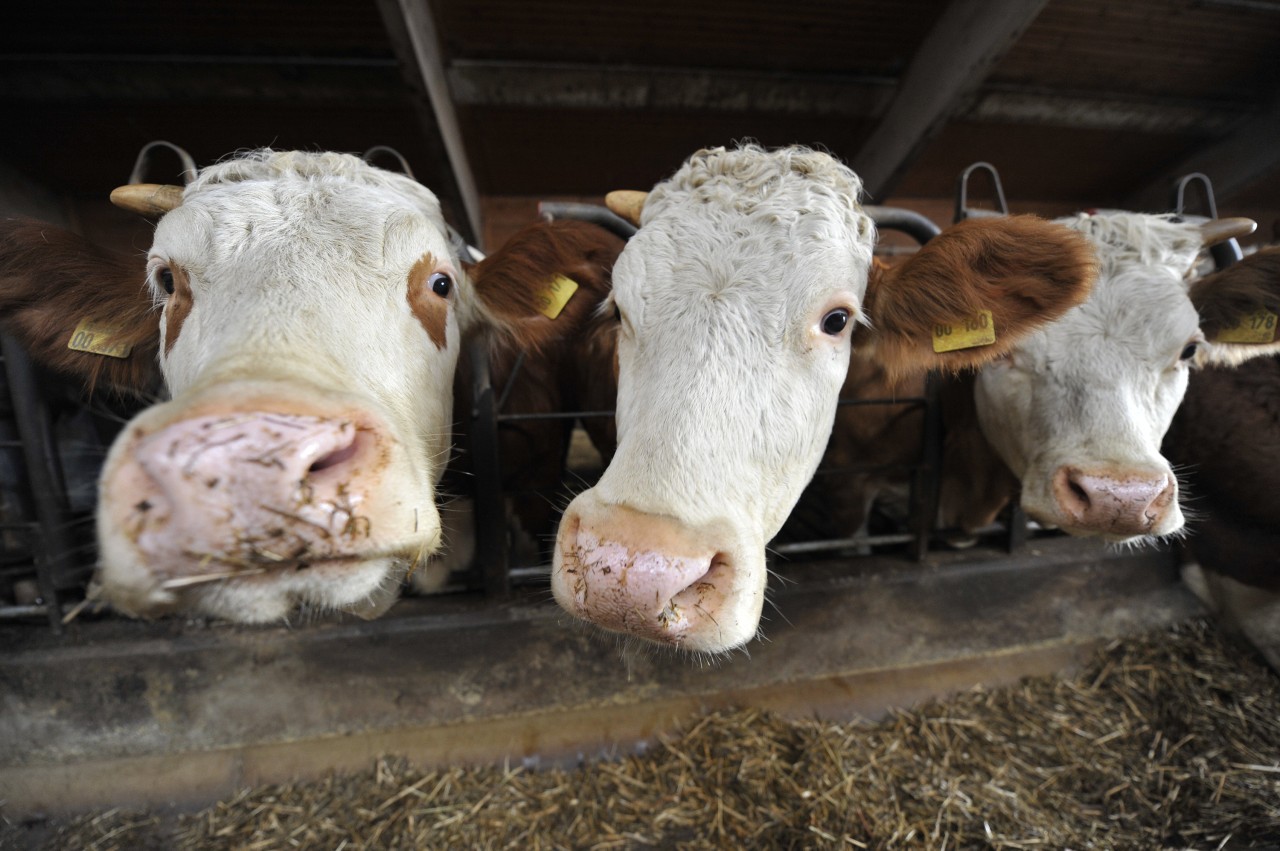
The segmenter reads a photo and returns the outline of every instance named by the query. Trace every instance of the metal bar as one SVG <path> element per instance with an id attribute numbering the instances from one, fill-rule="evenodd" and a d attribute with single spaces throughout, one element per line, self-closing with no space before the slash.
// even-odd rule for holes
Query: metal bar
<path id="1" fill-rule="evenodd" d="M 474 400 L 471 414 L 471 449 L 475 489 L 475 511 L 476 559 L 481 571 L 485 595 L 494 598 L 505 598 L 510 594 L 509 567 L 509 552 L 502 482 L 495 395 L 491 380 L 487 342 L 477 338 L 469 344 Z"/>
<path id="2" fill-rule="evenodd" d="M 460 125 L 451 96 L 443 62 L 439 39 L 429 0 L 378 0 L 393 43 L 398 50 L 405 41 L 408 55 L 403 57 L 416 68 L 449 163 L 466 217 L 464 235 L 471 244 L 482 246 L 482 219 L 479 193 L 467 154 Z"/>
<path id="3" fill-rule="evenodd" d="M 575 219 L 595 224 L 608 230 L 623 239 L 628 239 L 638 231 L 637 227 L 603 206 L 591 204 L 570 202 L 551 202 L 543 201 L 538 204 L 538 214 L 549 220 L 564 219 Z"/>
<path id="4" fill-rule="evenodd" d="M 916 536 L 912 533 L 901 533 L 871 536 L 857 536 L 846 538 L 799 542 L 779 545 L 769 547 L 770 551 L 779 555 L 787 555 L 858 546 L 863 545 L 881 545 L 909 543 L 915 540 Z"/>
<path id="5" fill-rule="evenodd" d="M 502 423 L 534 420 L 553 419 L 571 419 L 581 417 L 614 417 L 614 411 L 593 411 L 591 412 L 552 412 L 540 413 L 506 414 L 495 415 L 497 422 Z"/>
<path id="6" fill-rule="evenodd" d="M 600 410 L 596 411 L 528 413 L 520 414 L 498 414 L 496 420 L 500 423 L 547 419 L 561 419 L 599 417 L 614 417 L 616 412 L 612 410 Z M 929 400 L 925 397 L 905 397 L 890 399 L 841 399 L 836 403 L 840 406 L 900 405 L 928 406 Z"/>
<path id="7" fill-rule="evenodd" d="M 942 231 L 934 222 L 918 212 L 902 208 L 866 205 L 862 208 L 875 222 L 877 229 L 884 230 L 895 230 L 908 234 L 922 245 Z"/>
<path id="8" fill-rule="evenodd" d="M 512 368 L 506 384 L 495 406 L 495 411 L 499 412 L 503 410 L 509 397 L 515 386 L 525 361 L 527 351 L 522 350 L 519 354 Z"/>
<path id="9" fill-rule="evenodd" d="M 72 545 L 65 532 L 64 519 L 63 490 L 56 476 L 57 465 L 50 439 L 48 411 L 40 397 L 31 361 L 20 345 L 9 334 L 0 334 L 0 345 L 12 400 L 13 415 L 23 447 L 23 455 L 31 488 L 38 532 L 33 543 L 36 559 L 37 583 L 42 596 L 52 630 L 59 635 L 62 631 L 59 603 L 55 578 L 67 569 Z"/>
<path id="10" fill-rule="evenodd" d="M 1016 500 L 1010 504 L 1008 532 L 1006 548 L 1009 553 L 1015 553 L 1024 548 L 1029 538 L 1028 523 L 1028 517 L 1021 507 L 1020 501 Z"/>
<path id="11" fill-rule="evenodd" d="M 980 217 L 1008 216 L 1008 207 L 1000 178 L 996 167 L 988 162 L 978 161 L 965 168 L 958 179 L 957 198 L 953 221 L 958 222 L 969 218 Z M 981 169 L 989 174 L 996 200 L 996 208 L 992 210 L 968 207 L 968 184 L 973 173 Z"/>
<path id="12" fill-rule="evenodd" d="M 942 441 L 943 427 L 939 397 L 938 378 L 930 374 L 926 379 L 926 395 L 930 402 L 925 408 L 922 441 L 922 463 L 912 477 L 909 522 L 914 533 L 911 554 L 917 560 L 923 560 L 927 555 L 930 537 L 937 518 L 942 470 Z"/>

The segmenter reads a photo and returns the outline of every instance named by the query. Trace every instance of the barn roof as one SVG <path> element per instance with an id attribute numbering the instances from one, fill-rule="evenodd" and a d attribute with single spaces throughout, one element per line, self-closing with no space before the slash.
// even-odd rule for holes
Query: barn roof
<path id="1" fill-rule="evenodd" d="M 133 0 L 121 3 L 23 4 L 9 10 L 0 41 L 0 163 L 65 197 L 98 198 L 124 179 L 141 144 L 163 137 L 187 147 L 202 165 L 235 150 L 266 145 L 359 151 L 384 143 L 403 151 L 419 177 L 444 197 L 454 222 L 465 223 L 482 196 L 599 195 L 612 188 L 651 186 L 696 148 L 752 137 L 768 145 L 799 142 L 824 146 L 859 170 L 876 199 L 950 196 L 960 169 L 979 158 L 997 164 L 1011 197 L 1067 205 L 1168 209 L 1172 178 L 1195 169 L 1210 174 L 1223 209 L 1280 211 L 1280 61 L 1280 3 L 1273 0 L 932 0 L 740 0 L 730 6 L 698 0 L 653 0 L 640 4 L 559 0 L 384 0 L 366 4 L 340 0 Z"/>

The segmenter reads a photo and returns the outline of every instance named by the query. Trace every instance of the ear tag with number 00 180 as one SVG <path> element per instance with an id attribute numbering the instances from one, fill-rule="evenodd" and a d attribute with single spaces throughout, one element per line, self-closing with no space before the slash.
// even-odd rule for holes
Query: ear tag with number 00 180
<path id="1" fill-rule="evenodd" d="M 936 353 L 940 353 L 977 347 L 996 343 L 996 335 L 992 311 L 982 310 L 975 315 L 956 322 L 934 324 L 932 337 L 933 349 Z"/>

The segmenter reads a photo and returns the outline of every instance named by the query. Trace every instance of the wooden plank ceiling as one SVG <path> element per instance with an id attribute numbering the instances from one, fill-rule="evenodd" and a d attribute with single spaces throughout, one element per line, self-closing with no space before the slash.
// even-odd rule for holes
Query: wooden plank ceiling
<path id="1" fill-rule="evenodd" d="M 1171 179 L 1191 168 L 1206 170 L 1219 186 L 1219 206 L 1280 210 L 1280 0 L 790 0 L 741 0 L 730 6 L 698 0 L 655 0 L 632 4 L 565 0 L 380 0 L 374 4 L 335 0 L 134 0 L 118 3 L 22 4 L 8 10 L 0 41 L 0 163 L 68 197 L 98 198 L 127 175 L 138 147 L 152 138 L 170 138 L 206 164 L 234 150 L 264 145 L 360 151 L 386 143 L 404 152 L 419 178 L 442 194 L 454 223 L 464 222 L 479 196 L 598 195 L 611 188 L 651 186 L 696 148 L 752 137 L 768 145 L 798 142 L 823 146 L 865 172 L 876 199 L 948 197 L 961 168 L 979 158 L 996 163 L 1011 197 L 1058 205 L 1166 207 Z"/>

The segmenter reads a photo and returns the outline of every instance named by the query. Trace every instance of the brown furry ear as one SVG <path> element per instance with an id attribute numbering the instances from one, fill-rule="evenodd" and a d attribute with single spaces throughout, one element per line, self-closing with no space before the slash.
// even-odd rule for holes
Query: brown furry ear
<path id="1" fill-rule="evenodd" d="M 599 226 L 579 221 L 559 220 L 530 224 L 510 238 L 499 250 L 470 269 L 473 290 L 483 309 L 483 321 L 494 326 L 492 330 L 510 336 L 517 347 L 537 350 L 553 339 L 580 329 L 611 290 L 611 269 L 626 243 L 620 238 Z M 567 284 L 555 282 L 561 277 L 570 279 L 577 288 L 561 306 Z M 558 305 L 560 313 L 549 317 Z"/>
<path id="2" fill-rule="evenodd" d="M 979 365 L 1001 355 L 1026 334 L 1086 300 L 1097 275 L 1097 260 L 1087 240 L 1076 231 L 1033 216 L 966 220 L 948 229 L 899 266 L 873 268 L 864 307 L 872 325 L 869 333 L 858 335 L 859 345 L 874 349 L 874 355 L 895 376 L 938 367 L 953 370 Z M 990 311 L 996 341 L 986 345 L 936 352 L 933 340 L 948 330 L 977 322 L 982 311 Z"/>
<path id="3" fill-rule="evenodd" d="M 0 220 L 0 325 L 28 350 L 35 361 L 57 372 L 83 380 L 89 390 L 101 383 L 123 392 L 139 392 L 149 387 L 157 371 L 160 314 L 145 286 L 145 259 L 105 250 L 72 233 L 55 226 L 28 219 Z M 126 357 L 115 357 L 68 348 L 81 323 L 87 320 L 111 328 L 110 343 L 120 351 L 129 351 Z"/>
<path id="4" fill-rule="evenodd" d="M 1211 343 L 1206 358 L 1211 362 L 1234 364 L 1253 357 L 1280 351 L 1280 247 L 1257 252 L 1219 272 L 1204 277 L 1191 284 L 1189 295 L 1200 317 L 1200 328 Z"/>

